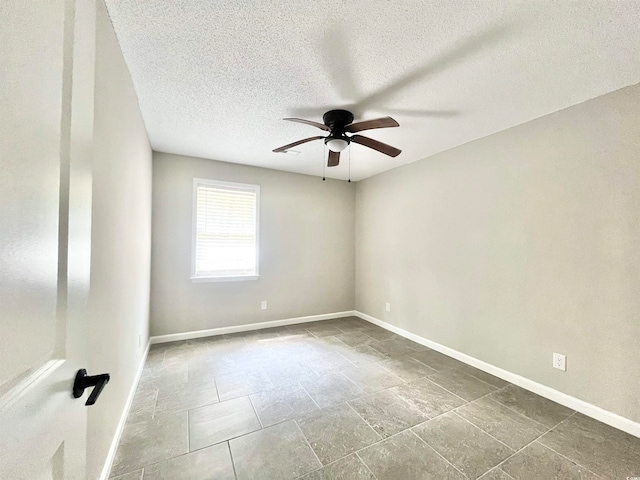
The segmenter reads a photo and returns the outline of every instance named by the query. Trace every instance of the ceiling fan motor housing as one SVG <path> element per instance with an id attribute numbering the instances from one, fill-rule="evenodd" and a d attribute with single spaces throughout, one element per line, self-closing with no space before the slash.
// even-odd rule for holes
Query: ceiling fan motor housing
<path id="1" fill-rule="evenodd" d="M 335 133 L 343 135 L 345 127 L 353 122 L 354 116 L 351 112 L 344 110 L 330 110 L 323 115 L 323 121 L 325 125 L 329 127 L 332 135 Z"/>

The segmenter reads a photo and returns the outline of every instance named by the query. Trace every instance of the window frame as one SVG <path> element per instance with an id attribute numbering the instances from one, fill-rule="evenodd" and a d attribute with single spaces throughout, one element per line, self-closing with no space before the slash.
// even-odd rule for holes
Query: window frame
<path id="1" fill-rule="evenodd" d="M 260 228 L 260 185 L 225 181 L 193 177 L 192 207 L 192 231 L 191 254 L 191 273 L 190 278 L 193 283 L 214 282 L 228 282 L 257 280 L 260 276 L 259 272 Z M 230 187 L 254 191 L 256 198 L 255 206 L 256 210 L 256 215 L 255 230 L 256 234 L 255 257 L 255 273 L 250 275 L 198 276 L 196 276 L 197 229 L 197 190 L 200 185 L 212 187 Z"/>

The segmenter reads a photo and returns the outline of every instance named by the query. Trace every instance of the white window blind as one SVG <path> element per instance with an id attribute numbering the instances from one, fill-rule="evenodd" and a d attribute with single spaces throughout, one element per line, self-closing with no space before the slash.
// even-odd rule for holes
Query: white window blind
<path id="1" fill-rule="evenodd" d="M 193 279 L 204 278 L 216 279 L 238 277 L 234 279 L 255 278 L 258 274 L 258 226 L 259 186 L 199 179 L 194 179 L 194 245 L 192 275 Z"/>

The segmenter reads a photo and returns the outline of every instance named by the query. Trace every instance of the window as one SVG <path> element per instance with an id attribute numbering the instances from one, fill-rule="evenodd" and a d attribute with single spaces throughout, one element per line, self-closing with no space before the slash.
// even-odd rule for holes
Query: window
<path id="1" fill-rule="evenodd" d="M 258 246 L 259 202 L 260 186 L 254 185 L 226 182 L 194 178 L 192 268 L 191 277 L 193 282 L 206 281 L 223 281 L 254 280 L 258 278 Z"/>

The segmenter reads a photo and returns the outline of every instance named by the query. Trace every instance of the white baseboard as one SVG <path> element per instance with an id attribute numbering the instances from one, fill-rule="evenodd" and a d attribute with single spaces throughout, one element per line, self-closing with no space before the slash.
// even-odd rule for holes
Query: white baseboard
<path id="1" fill-rule="evenodd" d="M 110 447 L 100 476 L 100 480 L 107 480 L 109 477 L 115 456 L 120 440 L 137 388 L 148 354 L 151 343 L 148 342 L 139 364 L 138 369 L 130 390 L 126 403 L 124 407 Z"/>
<path id="2" fill-rule="evenodd" d="M 624 417 L 534 381 L 500 368 L 468 355 L 417 335 L 361 312 L 355 310 L 354 315 L 362 319 L 451 357 L 502 379 L 583 414 L 634 436 L 640 437 L 640 424 Z"/>
<path id="3" fill-rule="evenodd" d="M 232 326 L 180 333 L 155 336 L 150 337 L 150 344 L 156 344 L 192 339 L 253 330 L 317 321 L 339 318 L 349 316 L 356 316 L 355 311 L 347 311 L 315 315 L 277 320 Z"/>

